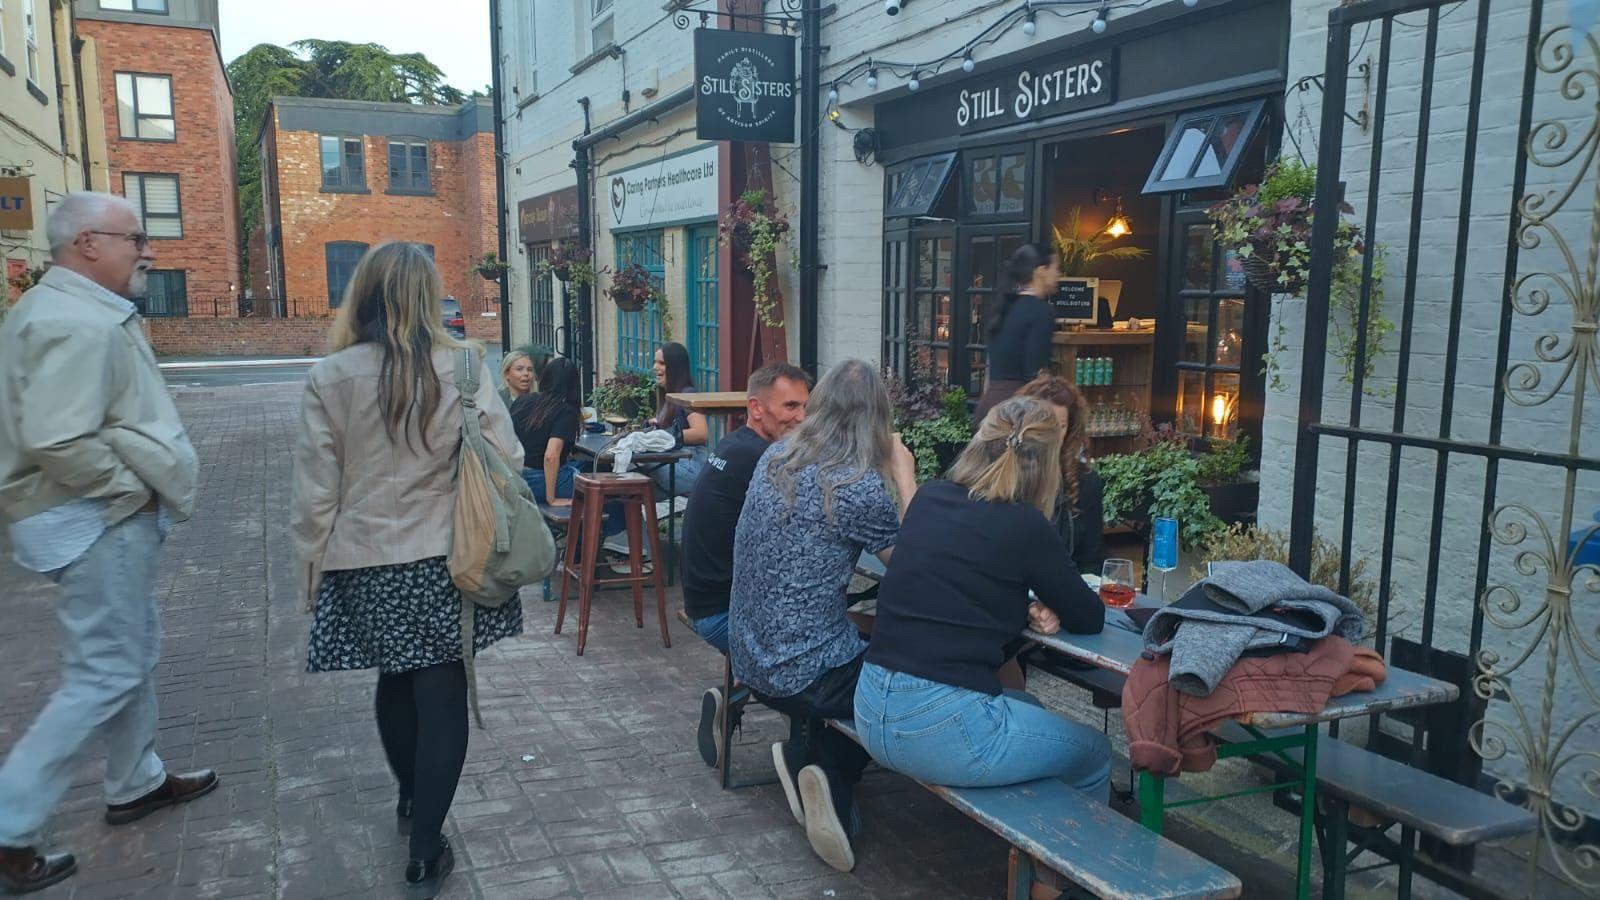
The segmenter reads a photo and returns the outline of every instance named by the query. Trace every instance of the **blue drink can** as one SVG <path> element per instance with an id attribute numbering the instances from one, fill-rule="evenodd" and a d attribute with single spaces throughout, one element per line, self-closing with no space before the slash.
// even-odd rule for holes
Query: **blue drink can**
<path id="1" fill-rule="evenodd" d="M 1153 527 L 1152 568 L 1162 571 L 1171 571 L 1177 569 L 1179 548 L 1178 523 L 1175 518 L 1162 517 L 1154 520 Z"/>

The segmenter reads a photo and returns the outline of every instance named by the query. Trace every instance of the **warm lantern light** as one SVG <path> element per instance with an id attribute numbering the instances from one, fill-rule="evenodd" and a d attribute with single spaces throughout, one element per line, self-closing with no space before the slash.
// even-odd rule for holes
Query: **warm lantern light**
<path id="1" fill-rule="evenodd" d="M 1221 393 L 1214 394 L 1212 409 L 1212 417 L 1214 425 L 1223 426 L 1229 421 L 1230 403 L 1228 395 Z"/>
<path id="2" fill-rule="evenodd" d="M 1115 213 L 1103 230 L 1106 235 L 1113 238 L 1119 238 L 1128 236 L 1132 234 L 1131 223 L 1124 213 L 1121 199 L 1118 197 Z"/>

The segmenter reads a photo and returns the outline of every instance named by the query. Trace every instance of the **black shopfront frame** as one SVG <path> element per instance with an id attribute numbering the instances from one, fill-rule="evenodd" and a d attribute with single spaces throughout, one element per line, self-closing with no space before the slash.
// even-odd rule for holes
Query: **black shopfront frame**
<path id="1" fill-rule="evenodd" d="M 1049 240 L 1044 174 L 1050 148 L 1063 142 L 1158 126 L 1167 135 L 1181 118 L 1200 109 L 1265 99 L 1264 119 L 1250 148 L 1255 170 L 1278 154 L 1288 45 L 1287 14 L 1278 3 L 1238 0 L 1191 12 L 1181 23 L 1239 37 L 1242 22 L 1257 36 L 1274 36 L 1270 63 L 1253 71 L 1118 102 L 1106 107 L 992 131 L 900 144 L 882 130 L 896 120 L 885 108 L 896 106 L 900 121 L 938 115 L 936 105 L 918 112 L 911 99 L 878 108 L 886 187 L 897 170 L 926 156 L 956 151 L 956 161 L 944 197 L 929 216 L 884 220 L 883 363 L 904 376 L 913 347 L 925 341 L 933 360 L 948 359 L 948 383 L 966 388 L 972 401 L 982 392 L 983 302 L 971 288 L 974 271 L 985 267 L 986 258 L 974 249 L 984 240 Z M 1243 290 L 1243 331 L 1237 366 L 1219 366 L 1215 357 L 1215 302 L 1207 319 L 1208 358 L 1203 362 L 1183 361 L 1187 331 L 1185 305 L 1198 292 L 1185 289 L 1184 246 L 1188 226 L 1205 220 L 1204 211 L 1219 195 L 1211 194 L 1175 193 L 1161 196 L 1160 238 L 1148 263 L 1156 268 L 1160 290 L 1150 407 L 1153 422 L 1175 422 L 1181 378 L 1202 378 L 1208 392 L 1218 377 L 1239 379 L 1236 402 L 1237 433 L 1249 437 L 1253 456 L 1258 456 L 1265 387 L 1261 359 L 1267 348 L 1271 297 L 1247 286 Z M 1015 147 L 1027 153 L 1026 208 L 1012 213 L 969 213 L 970 159 Z M 1155 45 L 1194 46 L 1194 27 L 1174 28 L 1172 22 L 1159 21 L 1124 32 L 1125 47 L 1150 37 Z M 1177 53 L 1170 65 L 1205 72 L 1207 60 Z M 934 319 L 917 302 L 919 292 L 934 293 Z M 1208 45 L 1208 57 L 1235 52 L 1233 42 Z M 948 276 L 938 268 L 943 258 L 936 252 L 940 241 L 949 242 Z M 935 270 L 930 283 L 922 249 L 935 247 Z M 939 311 L 939 291 L 948 292 L 948 312 Z M 941 319 L 949 324 L 948 338 L 936 332 Z M 927 103 L 938 104 L 939 95 L 925 90 Z M 1121 83 L 1137 82 L 1123 73 Z"/>

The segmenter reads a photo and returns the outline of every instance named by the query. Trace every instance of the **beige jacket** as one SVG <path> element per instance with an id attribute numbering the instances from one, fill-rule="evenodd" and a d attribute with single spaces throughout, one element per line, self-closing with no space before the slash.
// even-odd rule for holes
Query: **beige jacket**
<path id="1" fill-rule="evenodd" d="M 297 587 L 307 608 L 314 604 L 322 572 L 406 563 L 446 555 L 450 549 L 461 416 L 458 391 L 454 387 L 454 349 L 436 349 L 432 360 L 441 386 L 440 403 L 430 420 L 421 424 L 428 450 L 414 429 L 409 444 L 401 434 L 391 441 L 377 399 L 382 350 L 374 344 L 358 344 L 331 355 L 311 367 L 302 403 L 302 423 L 293 456 L 291 531 L 297 563 Z M 520 472 L 523 455 L 507 410 L 495 395 L 495 382 L 476 350 L 479 386 L 475 399 L 486 442 Z"/>
<path id="2" fill-rule="evenodd" d="M 0 327 L 0 513 L 14 522 L 79 498 L 104 500 L 106 525 L 122 521 L 157 495 L 176 521 L 190 517 L 197 485 L 197 459 L 131 303 L 83 276 L 59 266 L 48 271 L 36 286 L 25 293 Z"/>

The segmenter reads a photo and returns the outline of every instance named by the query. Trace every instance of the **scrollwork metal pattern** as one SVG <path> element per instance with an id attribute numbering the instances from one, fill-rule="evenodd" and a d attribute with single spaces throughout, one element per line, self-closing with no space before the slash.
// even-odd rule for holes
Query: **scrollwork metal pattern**
<path id="1" fill-rule="evenodd" d="M 1539 819 L 1527 886 L 1536 885 L 1544 846 L 1562 876 L 1583 888 L 1600 888 L 1600 847 L 1576 840 L 1585 815 L 1554 797 L 1556 782 L 1569 768 L 1584 768 L 1577 777 L 1585 792 L 1600 799 L 1600 752 L 1574 748 L 1575 737 L 1600 726 L 1600 692 L 1593 673 L 1600 671 L 1600 633 L 1585 635 L 1574 614 L 1578 598 L 1600 594 L 1600 567 L 1576 564 L 1576 549 L 1568 550 L 1567 536 L 1574 528 L 1577 471 L 1568 467 L 1556 528 L 1537 510 L 1520 502 L 1498 505 L 1486 525 L 1495 543 L 1514 550 L 1511 567 L 1524 578 L 1543 580 L 1540 602 L 1527 603 L 1515 587 L 1492 583 L 1478 600 L 1486 621 L 1521 647 L 1505 655 L 1491 648 L 1479 650 L 1474 688 L 1478 697 L 1503 704 L 1511 713 L 1509 722 L 1485 718 L 1470 729 L 1471 746 L 1486 761 L 1502 760 L 1514 750 L 1526 765 L 1521 801 Z M 1600 43 L 1564 25 L 1546 31 L 1531 50 L 1542 82 L 1554 81 L 1560 99 L 1588 105 L 1586 126 L 1577 130 L 1561 119 L 1542 120 L 1531 127 L 1524 150 L 1529 165 L 1548 171 L 1571 169 L 1571 177 L 1554 189 L 1530 190 L 1516 201 L 1518 246 L 1527 251 L 1545 247 L 1561 260 L 1561 270 L 1518 274 L 1511 300 L 1514 314 L 1530 321 L 1564 307 L 1571 310 L 1571 325 L 1561 332 L 1555 326 L 1532 339 L 1532 359 L 1509 365 L 1502 388 L 1511 402 L 1530 409 L 1565 399 L 1572 408 L 1566 449 L 1573 457 L 1581 453 L 1586 395 L 1591 389 L 1600 394 L 1600 275 L 1600 177 L 1600 113 L 1591 94 L 1600 94 Z M 1587 231 L 1571 242 L 1554 221 L 1574 198 L 1588 198 Z M 1538 681 L 1539 708 L 1532 709 L 1510 689 L 1510 676 L 1526 667 Z M 1565 723 L 1555 721 L 1555 699 L 1561 690 L 1574 691 L 1589 708 Z M 1495 788 L 1502 797 L 1513 798 L 1517 786 L 1502 780 Z M 1583 532 L 1584 539 L 1600 534 L 1599 523 Z M 1565 219 L 1582 220 L 1581 208 Z"/>

